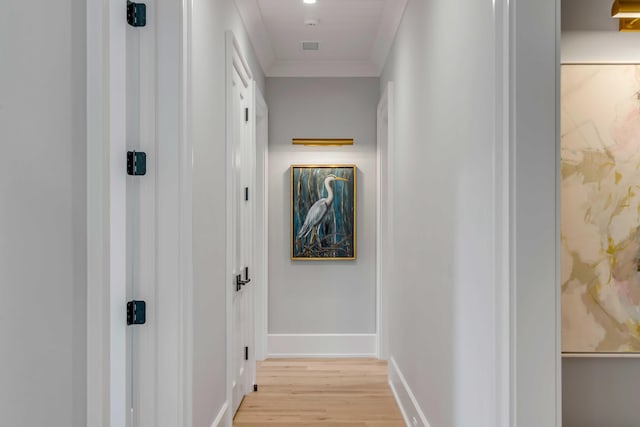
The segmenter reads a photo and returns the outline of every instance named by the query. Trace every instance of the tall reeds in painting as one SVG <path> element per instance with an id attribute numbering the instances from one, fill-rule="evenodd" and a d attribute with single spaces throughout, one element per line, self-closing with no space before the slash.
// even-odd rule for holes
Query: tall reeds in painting
<path id="1" fill-rule="evenodd" d="M 352 260 L 356 258 L 356 165 L 291 165 L 291 260 Z"/>

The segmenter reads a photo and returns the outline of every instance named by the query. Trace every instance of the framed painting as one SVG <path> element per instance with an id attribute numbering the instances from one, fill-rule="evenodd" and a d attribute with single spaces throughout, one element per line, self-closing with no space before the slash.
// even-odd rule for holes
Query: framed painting
<path id="1" fill-rule="evenodd" d="M 562 65 L 561 116 L 561 205 L 560 247 L 562 311 L 562 349 L 564 353 L 573 355 L 585 353 L 607 356 L 625 354 L 638 356 L 640 352 L 640 275 L 638 271 L 640 255 L 640 111 L 638 102 L 640 90 L 640 65 L 607 65 Z"/>
<path id="2" fill-rule="evenodd" d="M 291 260 L 356 260 L 356 165 L 292 165 L 290 169 L 291 177 Z"/>

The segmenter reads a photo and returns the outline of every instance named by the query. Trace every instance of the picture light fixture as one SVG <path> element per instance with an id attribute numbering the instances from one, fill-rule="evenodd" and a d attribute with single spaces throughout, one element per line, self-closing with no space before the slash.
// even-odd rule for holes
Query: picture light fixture
<path id="1" fill-rule="evenodd" d="M 615 18 L 640 18 L 640 0 L 615 0 L 612 6 L 611 16 Z"/>
<path id="2" fill-rule="evenodd" d="M 354 141 L 353 139 L 320 139 L 292 138 L 292 145 L 319 146 L 336 146 L 353 145 Z"/>
<path id="3" fill-rule="evenodd" d="M 619 19 L 619 31 L 626 32 L 634 32 L 640 31 L 640 0 L 615 0 L 612 5 L 611 13 L 611 17 Z"/>

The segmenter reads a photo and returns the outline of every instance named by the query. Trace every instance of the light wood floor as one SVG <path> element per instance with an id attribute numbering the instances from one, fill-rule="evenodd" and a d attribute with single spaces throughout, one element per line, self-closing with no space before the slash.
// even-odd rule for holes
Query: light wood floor
<path id="1" fill-rule="evenodd" d="M 271 359 L 258 364 L 257 379 L 259 391 L 246 396 L 234 420 L 234 427 L 284 427 L 301 426 L 372 427 L 404 427 L 405 425 L 387 382 L 387 364 L 383 361 L 368 359 Z"/>

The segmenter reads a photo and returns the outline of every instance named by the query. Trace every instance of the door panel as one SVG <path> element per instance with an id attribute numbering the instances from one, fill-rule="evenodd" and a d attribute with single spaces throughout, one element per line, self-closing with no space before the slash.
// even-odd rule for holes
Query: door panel
<path id="1" fill-rule="evenodd" d="M 244 396 L 249 393 L 252 379 L 250 365 L 254 359 L 250 356 L 253 338 L 251 325 L 253 306 L 253 296 L 252 285 L 248 276 L 251 272 L 251 260 L 253 240 L 251 202 L 247 198 L 252 174 L 251 147 L 253 143 L 251 136 L 251 127 L 247 111 L 251 94 L 249 83 L 234 67 L 231 81 L 232 87 L 232 99 L 229 113 L 232 114 L 233 168 L 232 178 L 233 194 L 232 198 L 233 208 L 233 277 L 239 277 L 241 282 L 234 291 L 232 299 L 233 314 L 232 389 L 232 410 L 236 412 Z"/>

